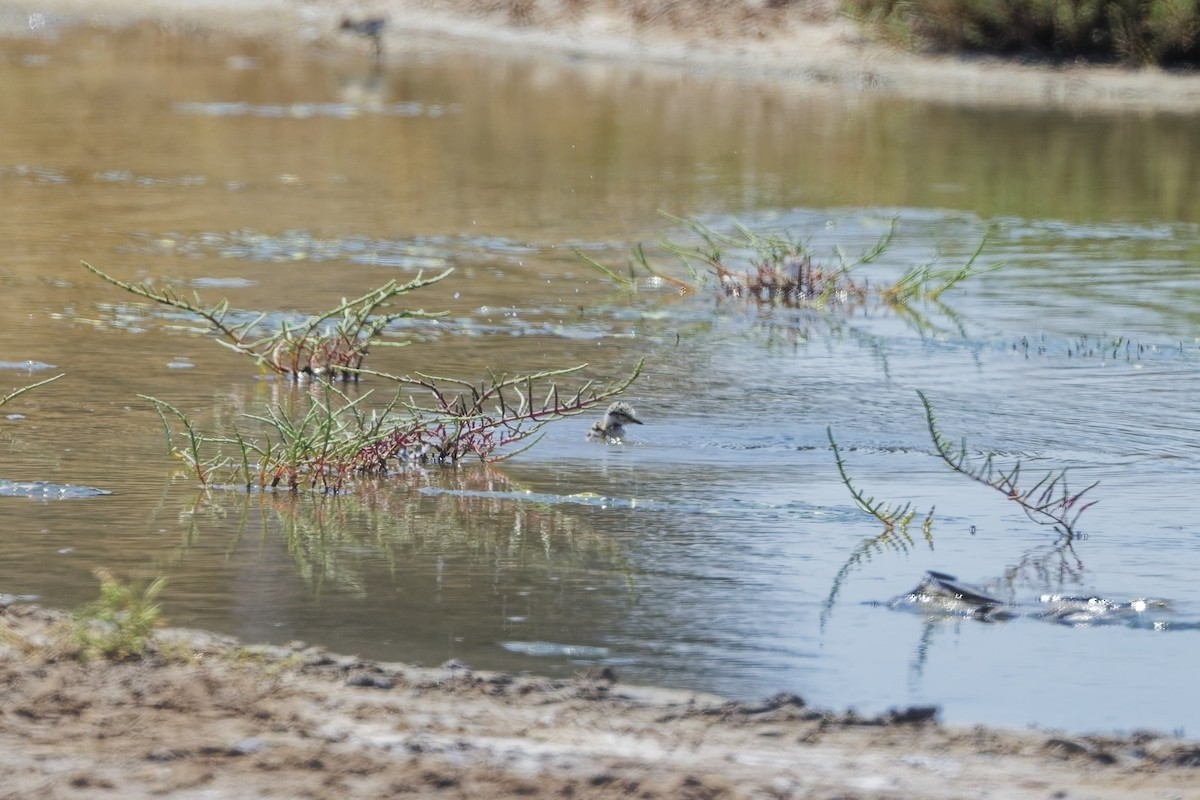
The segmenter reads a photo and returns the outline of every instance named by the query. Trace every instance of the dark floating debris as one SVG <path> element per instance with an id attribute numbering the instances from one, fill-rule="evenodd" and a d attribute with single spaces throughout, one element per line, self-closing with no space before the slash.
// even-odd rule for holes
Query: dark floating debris
<path id="1" fill-rule="evenodd" d="M 1170 609 L 1169 603 L 1161 599 L 1140 598 L 1125 602 L 1092 595 L 1076 595 L 1049 593 L 1039 596 L 1036 601 L 1027 603 L 1010 602 L 996 597 L 980 588 L 958 580 L 954 575 L 929 570 L 915 588 L 885 604 L 890 609 L 912 611 L 933 617 L 962 617 L 991 622 L 997 622 L 1020 618 L 1038 619 L 1071 626 L 1117 625 L 1158 630 L 1189 628 L 1200 628 L 1200 622 L 1191 623 L 1172 620 L 1165 615 Z"/>

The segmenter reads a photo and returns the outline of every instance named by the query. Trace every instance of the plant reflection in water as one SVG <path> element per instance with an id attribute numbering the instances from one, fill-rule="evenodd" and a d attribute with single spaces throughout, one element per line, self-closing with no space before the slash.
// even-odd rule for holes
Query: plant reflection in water
<path id="1" fill-rule="evenodd" d="M 365 572 L 382 563 L 396 580 L 406 564 L 452 557 L 460 567 L 486 576 L 496 584 L 530 579 L 530 571 L 546 573 L 584 567 L 619 576 L 628 591 L 633 591 L 633 571 L 618 543 L 590 526 L 584 514 L 573 513 L 567 497 L 560 508 L 542 498 L 531 500 L 504 475 L 485 463 L 450 469 L 410 469 L 385 481 L 360 484 L 352 494 L 330 495 L 275 492 L 208 491 L 198 494 L 180 514 L 189 520 L 186 537 L 176 556 L 181 561 L 213 527 L 236 530 L 228 548 L 231 553 L 250 530 L 257 527 L 264 542 L 277 535 L 295 563 L 297 571 L 314 593 L 335 591 L 363 597 L 369 590 Z"/>

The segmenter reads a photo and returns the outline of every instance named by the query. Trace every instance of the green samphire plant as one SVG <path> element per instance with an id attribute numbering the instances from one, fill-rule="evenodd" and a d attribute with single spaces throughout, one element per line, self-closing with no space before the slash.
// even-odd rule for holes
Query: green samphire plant
<path id="1" fill-rule="evenodd" d="M 78 647 L 78 656 L 84 660 L 105 659 L 121 661 L 140 658 L 146 653 L 153 631 L 162 624 L 161 608 L 157 600 L 167 581 L 163 576 L 147 584 L 120 581 L 106 569 L 98 569 L 94 572 L 100 583 L 100 594 L 99 598 L 76 609 L 73 615 L 74 625 L 74 640 Z"/>
<path id="2" fill-rule="evenodd" d="M 445 315 L 396 306 L 401 298 L 448 278 L 451 269 L 427 279 L 421 275 L 403 284 L 393 281 L 294 324 L 266 325 L 267 315 L 232 311 L 227 298 L 213 304 L 149 282 L 133 283 L 120 280 L 85 262 L 85 269 L 125 292 L 198 318 L 217 342 L 254 361 L 261 370 L 298 384 L 309 384 L 307 393 L 241 416 L 228 432 L 204 432 L 186 411 L 163 399 L 142 395 L 155 408 L 163 424 L 169 451 L 181 460 L 202 486 L 235 485 L 246 488 L 339 493 L 357 478 L 379 478 L 414 465 L 452 466 L 467 458 L 493 463 L 510 457 L 535 444 L 547 424 L 606 403 L 626 390 L 640 375 L 645 362 L 639 362 L 627 377 L 602 384 L 580 377 L 587 364 L 515 375 L 487 372 L 476 382 L 421 373 L 399 375 L 367 369 L 363 362 L 373 347 L 409 345 L 383 338 L 389 326 L 402 319 L 435 319 Z M 368 376 L 388 387 L 350 395 L 341 388 Z M 367 405 L 380 397 L 382 408 Z"/>

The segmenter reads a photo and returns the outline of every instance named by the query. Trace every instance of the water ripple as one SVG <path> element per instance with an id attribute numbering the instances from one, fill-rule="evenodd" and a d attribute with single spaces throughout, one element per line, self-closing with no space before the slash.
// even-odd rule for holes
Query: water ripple
<path id="1" fill-rule="evenodd" d="M 54 369 L 54 365 L 48 364 L 39 361 L 30 360 L 18 362 L 0 361 L 0 370 L 39 371 Z"/>
<path id="2" fill-rule="evenodd" d="M 572 645 L 543 641 L 507 641 L 499 643 L 501 647 L 508 651 L 536 657 L 575 658 L 589 659 L 602 658 L 609 654 L 609 648 L 579 645 Z"/>
<path id="3" fill-rule="evenodd" d="M 365 115 L 376 115 L 398 117 L 440 117 L 459 110 L 455 104 L 427 104 L 415 101 L 373 104 L 358 104 L 341 102 L 276 104 L 257 104 L 246 102 L 202 102 L 191 101 L 174 103 L 173 110 L 179 114 L 219 117 L 236 117 L 243 116 L 297 120 L 321 118 L 350 119 Z"/>
<path id="4" fill-rule="evenodd" d="M 14 481 L 0 480 L 0 497 L 23 497 L 36 500 L 76 499 L 108 495 L 112 495 L 111 491 L 90 487 L 65 484 L 57 484 L 40 481 Z"/>
<path id="5" fill-rule="evenodd" d="M 57 168 L 40 165 L 16 165 L 8 167 L 0 167 L 0 179 L 10 176 L 36 183 L 63 184 L 69 183 L 69 179 L 65 172 Z"/>

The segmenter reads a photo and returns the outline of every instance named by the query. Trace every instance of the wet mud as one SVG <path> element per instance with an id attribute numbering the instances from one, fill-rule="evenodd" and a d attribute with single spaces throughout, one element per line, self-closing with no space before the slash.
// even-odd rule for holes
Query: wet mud
<path id="1" fill-rule="evenodd" d="M 872 718 L 811 708 L 796 695 L 782 694 L 754 703 L 733 703 L 711 696 L 626 686 L 610 668 L 560 680 L 477 672 L 458 662 L 434 669 L 367 661 L 305 645 L 253 646 L 198 631 L 162 630 L 141 660 L 81 662 L 72 651 L 67 614 L 16 602 L 0 610 L 0 681 L 6 698 L 0 716 L 0 767 L 6 775 L 0 797 L 383 797 L 565 797 L 1048 798 L 1186 797 L 1195 785 L 1200 745 L 1147 732 L 1120 737 L 949 728 L 937 723 L 933 708 L 898 709 Z"/>

